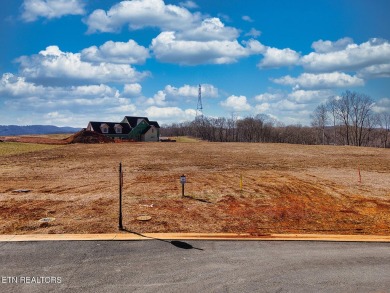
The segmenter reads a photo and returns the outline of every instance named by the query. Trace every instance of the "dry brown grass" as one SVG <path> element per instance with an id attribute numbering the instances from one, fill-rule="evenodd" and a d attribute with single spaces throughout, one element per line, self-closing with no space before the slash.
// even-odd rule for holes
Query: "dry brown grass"
<path id="1" fill-rule="evenodd" d="M 245 232 L 255 234 L 279 233 L 390 234 L 390 150 L 369 148 L 275 144 L 217 143 L 198 142 L 194 143 L 129 143 L 86 145 L 81 144 L 61 146 L 51 149 L 1 156 L 0 168 L 0 234 L 55 233 L 99 233 L 116 232 L 118 225 L 118 166 L 121 161 L 124 167 L 124 204 L 123 219 L 126 229 L 139 232 Z M 179 177 L 183 174 L 187 175 L 186 198 L 182 198 Z M 136 218 L 141 215 L 151 215 L 151 221 L 140 222 Z M 45 217 L 54 217 L 55 221 L 43 224 L 37 220 Z M 16 189 L 30 189 L 29 193 L 15 193 Z M 362 183 L 358 182 L 358 168 L 360 168 Z M 240 191 L 240 178 L 242 174 L 244 187 Z"/>

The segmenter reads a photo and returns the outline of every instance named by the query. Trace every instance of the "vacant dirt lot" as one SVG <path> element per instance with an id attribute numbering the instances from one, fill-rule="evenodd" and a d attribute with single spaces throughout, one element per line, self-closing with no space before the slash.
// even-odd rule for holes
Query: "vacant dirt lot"
<path id="1" fill-rule="evenodd" d="M 87 145 L 81 144 L 54 146 L 49 148 L 9 153 L 0 151 L 0 234 L 62 233 L 97 233 L 116 232 L 118 228 L 118 163 L 123 162 L 124 174 L 123 199 L 123 224 L 127 230 L 142 232 L 244 232 L 255 235 L 279 233 L 373 234 L 390 235 L 390 150 L 368 148 L 325 146 L 310 146 L 279 144 L 212 143 L 206 142 L 178 143 L 120 143 Z M 181 197 L 180 175 L 187 175 L 186 198 Z M 136 218 L 143 215 L 150 216 L 150 221 L 140 221 Z M 51 223 L 40 222 L 40 218 L 55 218 Z M 9 143 L 2 142 L 0 150 Z M 242 189 L 239 183 L 242 175 Z"/>

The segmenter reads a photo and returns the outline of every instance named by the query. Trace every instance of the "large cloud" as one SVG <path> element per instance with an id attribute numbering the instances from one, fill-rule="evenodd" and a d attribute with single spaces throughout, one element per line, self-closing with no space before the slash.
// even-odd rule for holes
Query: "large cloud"
<path id="1" fill-rule="evenodd" d="M 255 96 L 255 101 L 260 102 L 252 107 L 255 114 L 265 114 L 275 118 L 283 123 L 292 124 L 297 124 L 302 123 L 308 125 L 310 124 L 310 115 L 317 105 L 327 100 L 329 96 L 334 95 L 334 92 L 330 90 L 294 90 L 290 92 L 264 93 Z"/>
<path id="2" fill-rule="evenodd" d="M 190 27 L 195 22 L 199 20 L 199 14 L 193 14 L 185 8 L 174 5 L 166 5 L 163 0 L 132 0 L 130 1 L 123 1 L 113 6 L 107 11 L 99 9 L 92 12 L 85 21 L 88 26 L 88 33 L 101 32 L 116 32 L 120 30 L 122 26 L 127 24 L 131 29 L 137 29 L 147 27 L 157 27 L 163 30 L 170 30 L 178 28 Z"/>
<path id="3" fill-rule="evenodd" d="M 213 40 L 232 40 L 236 39 L 239 35 L 239 31 L 232 27 L 227 27 L 223 24 L 219 18 L 208 18 L 203 20 L 200 25 L 184 30 L 179 29 L 178 38 L 186 40 L 204 41 Z"/>
<path id="4" fill-rule="evenodd" d="M 162 106 L 166 106 L 167 103 L 166 98 L 166 94 L 163 90 L 159 90 L 153 97 L 147 99 L 145 103 L 147 105 L 153 105 Z"/>
<path id="5" fill-rule="evenodd" d="M 345 50 L 348 46 L 353 44 L 353 40 L 350 38 L 346 37 L 338 40 L 334 42 L 327 40 L 326 41 L 322 40 L 317 41 L 312 43 L 312 47 L 316 52 L 320 54 L 324 53 L 328 53 L 340 51 Z"/>
<path id="6" fill-rule="evenodd" d="M 143 64 L 149 56 L 149 50 L 146 48 L 137 44 L 134 40 L 130 40 L 127 42 L 118 42 L 108 41 L 99 47 L 95 46 L 90 47 L 82 50 L 81 55 L 81 60 L 85 61 L 94 62 L 105 62 L 121 64 Z"/>
<path id="7" fill-rule="evenodd" d="M 96 10 L 85 20 L 88 26 L 88 33 L 101 32 L 118 32 L 124 25 L 128 25 L 130 29 L 139 29 L 147 27 L 157 27 L 161 32 L 157 37 L 153 39 L 150 48 L 155 57 L 162 62 L 190 65 L 205 64 L 224 64 L 236 62 L 240 58 L 246 57 L 252 54 L 258 54 L 264 52 L 264 46 L 257 41 L 251 40 L 239 43 L 237 39 L 240 34 L 240 30 L 225 25 L 220 18 L 206 16 L 199 13 L 193 13 L 182 6 L 195 7 L 193 2 L 182 2 L 180 6 L 165 4 L 163 0 L 133 0 L 129 1 L 123 1 L 111 7 L 108 11 Z M 96 55 L 97 48 L 91 48 L 92 55 Z"/>
<path id="8" fill-rule="evenodd" d="M 358 72 L 357 76 L 361 78 L 366 78 L 364 79 L 373 78 L 377 78 L 390 77 L 390 63 L 386 64 L 382 64 L 369 66 L 359 71 Z"/>
<path id="9" fill-rule="evenodd" d="M 389 114 L 390 112 L 390 98 L 382 98 L 375 102 L 374 107 L 373 105 L 373 110 L 377 113 L 382 113 Z"/>
<path id="10" fill-rule="evenodd" d="M 270 102 L 280 100 L 284 98 L 285 96 L 284 94 L 280 93 L 264 93 L 255 96 L 255 100 L 259 102 Z"/>
<path id="11" fill-rule="evenodd" d="M 300 55 L 300 54 L 295 51 L 288 48 L 282 49 L 280 49 L 268 47 L 265 51 L 264 53 L 264 57 L 260 63 L 259 62 L 258 67 L 263 68 L 276 68 L 280 67 L 287 66 L 297 65 L 299 61 Z"/>
<path id="12" fill-rule="evenodd" d="M 288 75 L 277 79 L 273 79 L 274 82 L 279 84 L 292 86 L 295 89 L 322 89 L 339 88 L 363 86 L 365 81 L 355 76 L 351 76 L 347 74 L 339 72 L 333 72 L 331 73 L 324 73 L 318 74 L 304 73 L 299 76 L 295 78 Z"/>
<path id="13" fill-rule="evenodd" d="M 137 96 L 141 94 L 142 90 L 142 86 L 138 83 L 134 83 L 130 84 L 125 84 L 124 87 L 123 94 L 127 96 Z"/>
<path id="14" fill-rule="evenodd" d="M 249 104 L 246 97 L 244 96 L 239 96 L 231 95 L 233 96 L 229 96 L 225 101 L 223 101 L 220 103 L 223 107 L 229 109 L 227 110 L 240 111 L 250 111 L 252 108 Z"/>
<path id="15" fill-rule="evenodd" d="M 27 95 L 31 96 L 33 95 L 37 96 L 41 95 L 45 93 L 45 88 L 42 86 L 37 86 L 32 83 L 26 82 L 25 78 L 19 77 L 14 75 L 10 73 L 4 73 L 0 81 L 0 92 L 3 96 L 8 97 L 22 97 Z"/>
<path id="16" fill-rule="evenodd" d="M 199 91 L 199 87 L 197 86 L 184 85 L 184 86 L 178 88 L 170 85 L 167 85 L 164 91 L 169 95 L 175 97 L 188 97 L 193 98 L 198 97 Z M 213 98 L 218 97 L 218 89 L 212 85 L 210 84 L 202 84 L 201 87 L 201 91 L 202 97 L 209 97 Z"/>
<path id="17" fill-rule="evenodd" d="M 231 41 L 220 41 L 216 40 L 210 41 L 189 41 L 177 39 L 175 32 L 171 31 L 172 32 L 163 32 L 153 39 L 151 47 L 157 59 L 163 62 L 172 63 L 177 63 L 186 65 L 209 64 L 225 64 L 237 62 L 238 59 L 249 56 L 253 54 L 259 54 L 264 50 L 264 46 L 256 40 L 250 40 L 243 45 L 239 44 L 237 40 Z"/>
<path id="18" fill-rule="evenodd" d="M 31 82 L 26 81 L 24 77 L 19 77 L 9 73 L 5 73 L 0 80 L 0 92 L 3 96 L 7 97 L 10 104 L 17 103 L 22 107 L 42 108 L 77 105 L 84 106 L 98 106 L 108 102 L 109 99 L 116 99 L 120 97 L 118 90 L 103 84 L 97 85 L 72 86 L 62 87 L 37 85 Z M 25 104 L 29 101 L 41 101 L 37 104 Z"/>
<path id="19" fill-rule="evenodd" d="M 38 54 L 31 56 L 24 56 L 19 58 L 21 75 L 32 81 L 44 84 L 61 84 L 84 83 L 96 83 L 119 82 L 125 83 L 138 81 L 148 75 L 148 73 L 142 73 L 138 72 L 128 64 L 116 64 L 103 62 L 99 63 L 91 63 L 82 61 L 80 53 L 63 52 L 56 46 L 49 46 Z"/>
<path id="20" fill-rule="evenodd" d="M 167 85 L 164 89 L 157 91 L 152 97 L 146 98 L 142 96 L 139 97 L 138 102 L 142 104 L 148 105 L 165 106 L 169 105 L 173 105 L 186 103 L 194 105 L 194 99 L 198 97 L 198 86 L 183 85 L 182 87 L 175 87 L 171 85 Z M 218 97 L 218 89 L 210 84 L 202 84 L 202 96 L 209 98 L 214 98 Z"/>
<path id="21" fill-rule="evenodd" d="M 194 119 L 196 115 L 196 111 L 193 109 L 188 109 L 184 110 L 178 107 L 160 107 L 152 106 L 144 110 L 145 115 L 149 117 L 154 120 L 158 120 L 160 124 L 163 123 L 172 123 L 172 121 L 182 122 L 185 121 L 190 121 Z"/>
<path id="22" fill-rule="evenodd" d="M 22 19 L 27 22 L 31 22 L 36 20 L 40 17 L 51 19 L 54 18 L 59 18 L 65 15 L 81 15 L 85 13 L 84 7 L 85 3 L 81 0 L 24 0 L 22 7 Z"/>
<path id="23" fill-rule="evenodd" d="M 386 64 L 390 64 L 390 44 L 388 41 L 375 38 L 359 45 L 352 43 L 350 39 L 342 39 L 334 43 L 327 41 L 319 41 L 312 44 L 316 51 L 302 57 L 300 62 L 306 70 L 316 72 L 350 71 L 357 71 L 372 66 L 376 66 Z M 377 71 L 380 70 L 380 67 L 376 67 Z"/>
<path id="24" fill-rule="evenodd" d="M 390 43 L 386 40 L 375 38 L 359 45 L 354 43 L 352 39 L 345 37 L 334 42 L 321 40 L 312 43 L 312 47 L 315 51 L 307 55 L 301 57 L 299 53 L 289 48 L 282 49 L 266 47 L 263 53 L 264 57 L 258 65 L 259 68 L 275 68 L 287 66 L 299 65 L 303 67 L 306 72 L 315 73 L 321 73 L 324 75 L 306 75 L 310 80 L 305 84 L 312 83 L 315 78 L 319 83 L 319 78 L 328 80 L 338 76 L 342 78 L 338 83 L 322 81 L 322 83 L 330 87 L 332 83 L 337 87 L 342 87 L 355 84 L 362 85 L 362 79 L 385 77 L 390 77 Z M 346 73 L 341 72 L 355 72 L 356 76 L 351 79 L 347 77 Z M 294 80 L 299 80 L 299 77 Z M 292 80 L 288 77 L 287 79 Z"/>
<path id="25" fill-rule="evenodd" d="M 332 94 L 332 91 L 328 90 L 298 90 L 291 92 L 288 96 L 289 100 L 298 104 L 310 104 L 314 103 L 318 104 L 324 101 L 329 98 Z"/>
<path id="26" fill-rule="evenodd" d="M 67 86 L 49 86 L 37 85 L 28 81 L 24 78 L 8 73 L 2 76 L 0 80 L 0 94 L 4 100 L 4 105 L 6 109 L 12 109 L 12 113 L 18 112 L 27 113 L 35 113 L 37 121 L 40 123 L 46 123 L 60 125 L 86 126 L 87 120 L 101 119 L 106 120 L 117 115 L 127 115 L 136 111 L 136 106 L 128 99 L 123 97 L 117 89 L 103 84 L 97 85 Z M 29 120 L 32 116 L 28 115 L 20 123 L 36 123 L 38 122 Z M 4 114 L 4 119 L 7 119 L 6 114 Z M 120 119 L 117 116 L 114 120 Z"/>

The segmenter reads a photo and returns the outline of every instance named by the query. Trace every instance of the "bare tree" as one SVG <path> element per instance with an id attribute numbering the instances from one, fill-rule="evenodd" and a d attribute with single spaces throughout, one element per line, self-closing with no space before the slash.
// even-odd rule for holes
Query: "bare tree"
<path id="1" fill-rule="evenodd" d="M 351 119 L 353 127 L 352 138 L 353 136 L 353 141 L 354 145 L 358 146 L 362 146 L 365 139 L 369 134 L 373 127 L 372 119 L 371 114 L 373 104 L 373 100 L 367 95 L 353 92 L 351 96 L 350 95 L 351 101 Z"/>
<path id="2" fill-rule="evenodd" d="M 326 105 L 322 104 L 320 104 L 320 105 L 316 107 L 312 115 L 311 114 L 312 122 L 312 126 L 316 128 L 321 134 L 322 138 L 322 143 L 324 146 L 325 142 L 325 128 L 327 125 L 329 119 L 328 115 L 328 111 Z"/>
<path id="3" fill-rule="evenodd" d="M 368 136 L 373 127 L 373 122 L 371 118 L 372 112 L 373 100 L 367 95 L 355 92 L 347 91 L 341 94 L 341 99 L 332 101 L 330 107 L 335 107 L 335 111 L 336 115 L 343 125 L 342 133 L 344 137 L 344 142 L 348 145 L 352 144 L 357 146 L 361 146 Z"/>
<path id="4" fill-rule="evenodd" d="M 337 130 L 336 126 L 337 118 L 337 112 L 338 102 L 337 97 L 333 96 L 331 97 L 329 97 L 327 102 L 326 105 L 327 110 L 331 115 L 333 123 L 333 142 L 335 146 L 337 143 Z"/>
<path id="5" fill-rule="evenodd" d="M 385 148 L 389 147 L 388 146 L 388 142 L 390 134 L 390 113 L 380 113 L 375 117 L 377 117 L 377 121 L 379 126 L 380 126 L 380 135 L 381 145 Z"/>
<path id="6" fill-rule="evenodd" d="M 238 119 L 232 114 L 232 118 L 217 118 L 199 117 L 191 122 L 187 122 L 165 126 L 162 133 L 166 135 L 187 135 L 196 136 L 202 139 L 211 141 L 250 142 L 279 142 L 305 144 L 325 144 L 330 142 L 330 130 L 326 127 L 333 123 L 333 143 L 336 144 L 344 140 L 344 144 L 360 146 L 364 145 L 388 147 L 390 129 L 390 113 L 385 113 L 377 117 L 372 114 L 373 101 L 370 97 L 364 94 L 349 91 L 345 91 L 340 97 L 329 97 L 327 103 L 318 105 L 311 116 L 312 122 L 312 127 L 308 127 L 299 125 L 293 125 L 287 126 L 277 121 L 266 115 L 260 115 Z M 375 128 L 376 124 L 382 128 Z"/>
<path id="7" fill-rule="evenodd" d="M 349 145 L 350 143 L 350 121 L 351 105 L 350 105 L 352 98 L 353 93 L 349 91 L 345 91 L 342 95 L 340 100 L 337 100 L 336 106 L 337 112 L 336 112 L 339 118 L 342 122 L 344 126 L 343 133 L 345 140 L 344 139 L 344 144 Z"/>
<path id="8" fill-rule="evenodd" d="M 226 118 L 222 117 L 221 117 L 214 119 L 214 124 L 217 130 L 217 140 L 221 142 L 227 141 L 226 134 L 226 130 L 227 122 Z"/>

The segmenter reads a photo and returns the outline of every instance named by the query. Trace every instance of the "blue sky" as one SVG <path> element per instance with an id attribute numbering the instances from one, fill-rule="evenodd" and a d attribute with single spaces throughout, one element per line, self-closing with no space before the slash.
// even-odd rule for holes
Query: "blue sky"
<path id="1" fill-rule="evenodd" d="M 390 2 L 386 0 L 320 0 L 316 1 L 262 0 L 231 1 L 187 0 L 168 1 L 158 0 L 104 1 L 99 0 L 15 0 L 3 2 L 0 14 L 0 124 L 51 124 L 61 126 L 85 127 L 92 120 L 119 121 L 125 115 L 147 116 L 161 124 L 194 120 L 197 104 L 198 84 L 202 85 L 204 115 L 212 117 L 241 117 L 265 114 L 287 124 L 310 125 L 310 115 L 315 107 L 330 96 L 339 95 L 346 90 L 353 90 L 370 95 L 375 101 L 374 112 L 390 112 Z"/>

